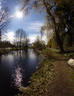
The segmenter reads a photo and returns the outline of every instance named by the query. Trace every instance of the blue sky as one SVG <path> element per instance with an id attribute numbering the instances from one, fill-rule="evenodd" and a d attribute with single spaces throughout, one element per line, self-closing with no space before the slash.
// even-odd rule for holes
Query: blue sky
<path id="1" fill-rule="evenodd" d="M 33 42 L 40 33 L 40 27 L 44 24 L 45 20 L 45 15 L 43 12 L 41 15 L 38 13 L 34 11 L 36 10 L 31 10 L 30 14 L 29 14 L 25 16 L 23 16 L 25 17 L 20 19 L 16 17 L 15 17 L 12 19 L 11 20 L 8 26 L 7 32 L 9 32 L 7 34 L 10 41 L 13 39 L 13 35 L 14 36 L 17 29 L 21 28 L 25 30 L 30 40 L 30 42 Z M 10 16 L 13 16 L 11 15 L 15 14 L 16 11 L 20 9 L 18 8 L 21 8 L 21 2 L 16 2 L 20 0 L 6 0 L 4 4 L 3 2 L 3 6 L 5 7 L 9 7 L 8 8 L 10 12 Z"/>

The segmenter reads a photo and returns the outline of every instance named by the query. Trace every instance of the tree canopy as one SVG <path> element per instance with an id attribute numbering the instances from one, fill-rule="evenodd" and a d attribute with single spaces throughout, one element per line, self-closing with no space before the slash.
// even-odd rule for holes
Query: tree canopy
<path id="1" fill-rule="evenodd" d="M 63 39 L 62 39 L 65 33 L 69 34 L 71 43 L 72 43 L 72 36 L 71 31 L 73 28 L 73 22 L 74 20 L 73 15 L 74 9 L 73 11 L 74 1 L 72 0 L 23 0 L 24 3 L 23 4 L 22 10 L 23 8 L 26 12 L 27 9 L 27 11 L 33 8 L 39 11 L 39 12 L 43 12 L 43 10 L 46 14 L 46 18 L 48 22 L 50 25 L 50 26 L 53 30 L 54 36 L 53 36 L 55 40 L 53 40 L 57 42 L 57 44 L 62 52 L 64 51 L 63 44 Z M 64 31 L 67 29 L 67 32 Z"/>

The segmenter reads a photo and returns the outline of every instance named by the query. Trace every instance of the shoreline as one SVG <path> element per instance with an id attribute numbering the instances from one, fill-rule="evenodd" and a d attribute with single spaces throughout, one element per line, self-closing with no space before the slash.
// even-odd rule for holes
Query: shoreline
<path id="1" fill-rule="evenodd" d="M 70 76 L 74 73 L 74 71 L 70 68 L 68 67 L 67 62 L 68 58 L 70 58 L 70 56 L 69 57 L 67 53 L 65 57 L 65 54 L 58 54 L 60 53 L 56 51 L 55 53 L 55 50 L 52 50 L 48 49 L 50 50 L 45 50 L 45 52 L 38 52 L 45 57 L 44 60 L 40 63 L 40 67 L 38 69 L 32 76 L 30 80 L 31 80 L 30 83 L 31 84 L 27 87 L 24 87 L 22 86 L 19 88 L 20 94 L 16 96 L 49 96 L 49 91 L 52 87 L 48 87 L 50 86 L 54 86 L 53 87 L 56 88 L 55 86 L 55 85 L 58 86 L 59 86 L 58 88 L 56 89 L 61 89 L 60 86 L 59 85 L 57 81 L 56 83 L 57 78 L 61 84 L 62 83 L 62 84 L 61 87 L 62 87 L 62 85 L 66 85 L 64 84 L 66 83 L 63 83 L 57 75 L 61 74 L 60 73 L 63 74 L 61 75 L 66 74 L 64 73 L 62 71 L 64 67 L 64 65 L 62 68 L 62 66 L 60 67 L 59 65 L 59 61 L 61 65 L 67 64 L 65 65 L 65 70 L 68 75 L 70 75 L 69 77 L 71 81 L 72 81 L 71 83 L 73 83 L 73 80 L 71 76 L 71 79 Z M 57 64 L 59 69 L 60 68 L 59 71 L 59 73 L 58 72 L 56 76 L 56 72 L 58 71 L 57 66 L 56 68 Z M 54 92 L 52 93 L 52 89 L 50 93 L 51 94 L 55 94 L 54 93 Z M 67 68 L 70 70 L 66 70 Z M 66 81 L 66 77 L 65 75 L 65 79 Z M 71 55 L 73 54 L 69 54 Z M 72 87 L 71 85 L 70 87 Z M 55 95 L 51 95 L 53 96 Z M 64 63 L 65 62 L 67 63 Z M 55 65 L 56 64 L 56 67 Z M 55 81 L 55 84 L 54 83 Z M 61 94 L 61 91 L 60 92 Z"/>
<path id="2" fill-rule="evenodd" d="M 40 65 L 36 72 L 31 76 L 30 81 L 29 80 L 30 85 L 26 87 L 21 86 L 19 89 L 20 93 L 23 93 L 18 96 L 37 96 L 35 95 L 40 96 L 40 94 L 44 94 L 45 91 L 47 91 L 47 89 L 54 79 L 55 76 L 54 67 L 52 63 L 53 61 L 52 60 L 44 59 L 41 63 L 40 61 Z"/>
<path id="3" fill-rule="evenodd" d="M 24 48 L 0 48 L 0 55 L 3 55 L 9 53 L 11 51 L 21 50 L 25 50 L 26 52 L 26 49 Z"/>

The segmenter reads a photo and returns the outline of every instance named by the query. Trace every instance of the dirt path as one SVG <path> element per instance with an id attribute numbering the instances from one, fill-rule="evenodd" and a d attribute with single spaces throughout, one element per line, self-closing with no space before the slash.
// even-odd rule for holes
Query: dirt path
<path id="1" fill-rule="evenodd" d="M 54 82 L 51 84 L 49 89 L 50 91 L 49 92 L 49 96 L 74 96 L 73 87 L 72 88 L 74 81 L 72 84 L 71 79 L 69 72 L 69 68 L 67 64 L 66 65 L 65 61 L 56 61 L 55 63 L 54 61 L 55 71 L 56 73 Z"/>

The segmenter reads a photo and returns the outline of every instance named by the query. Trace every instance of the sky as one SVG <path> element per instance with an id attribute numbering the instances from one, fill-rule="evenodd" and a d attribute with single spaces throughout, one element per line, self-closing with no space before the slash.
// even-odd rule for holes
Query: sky
<path id="1" fill-rule="evenodd" d="M 29 39 L 30 39 L 30 43 L 34 42 L 36 39 L 38 35 L 39 37 L 40 33 L 40 27 L 44 25 L 45 21 L 45 15 L 43 12 L 41 15 L 34 10 L 32 9 L 28 15 L 24 15 L 24 17 L 23 18 L 19 18 L 16 16 L 12 16 L 21 8 L 22 4 L 19 0 L 5 0 L 4 4 L 3 2 L 3 7 L 7 8 L 6 7 L 9 9 L 9 15 L 11 18 L 9 25 L 8 23 L 7 33 L 6 34 L 8 38 L 8 41 L 9 39 L 11 43 L 12 42 L 14 41 L 14 38 L 16 30 L 21 29 L 22 29 L 26 32 Z M 44 35 L 44 40 L 46 40 L 45 36 Z"/>

